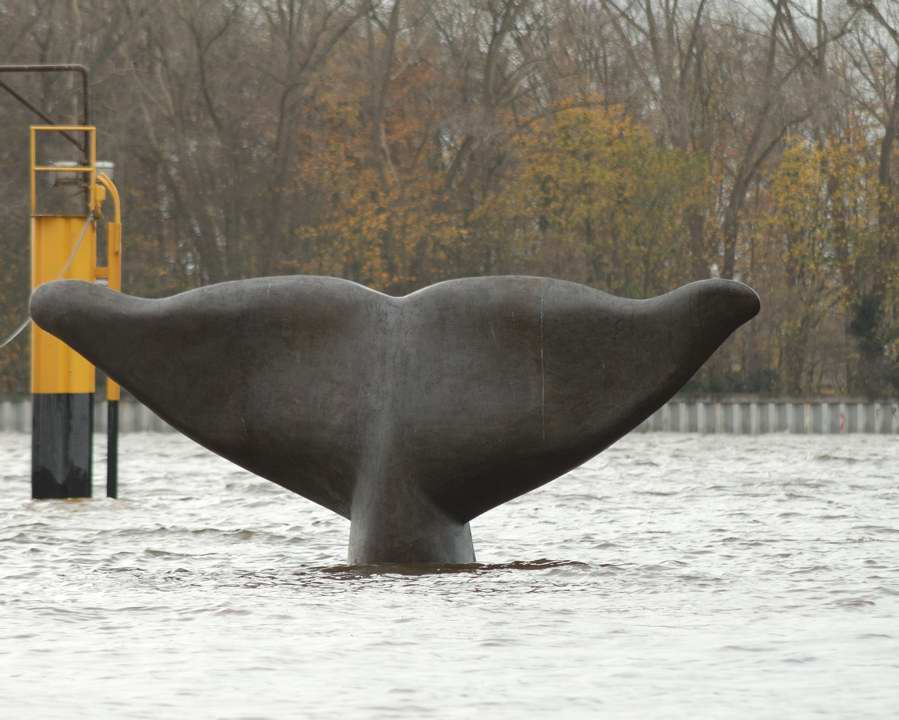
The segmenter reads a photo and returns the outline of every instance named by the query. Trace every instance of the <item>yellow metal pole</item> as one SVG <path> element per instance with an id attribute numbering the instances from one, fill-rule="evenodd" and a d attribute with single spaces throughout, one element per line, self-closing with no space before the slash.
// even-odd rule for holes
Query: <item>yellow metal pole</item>
<path id="1" fill-rule="evenodd" d="M 107 261 L 106 276 L 108 288 L 121 292 L 121 266 L 122 256 L 121 233 L 122 227 L 120 198 L 117 188 L 111 179 L 101 172 L 97 177 L 97 181 L 108 193 L 112 198 L 114 209 L 113 220 L 107 223 Z M 107 399 L 118 401 L 120 397 L 120 389 L 118 383 L 107 377 Z"/>
<path id="2" fill-rule="evenodd" d="M 96 274 L 96 230 L 94 219 L 97 207 L 95 127 L 89 126 L 32 126 L 30 134 L 30 199 L 32 258 L 31 277 L 33 290 L 44 283 L 59 279 L 77 279 L 93 282 Z M 31 343 L 31 377 L 33 409 L 32 448 L 32 495 L 36 498 L 84 497 L 91 496 L 93 408 L 93 395 L 95 388 L 95 371 L 90 363 L 60 340 L 33 324 Z M 88 178 L 87 207 L 84 215 L 50 215 L 41 213 L 38 208 L 37 173 L 86 173 Z M 83 131 L 88 135 L 90 165 L 69 167 L 38 165 L 38 134 L 71 130 Z"/>
<path id="3" fill-rule="evenodd" d="M 37 199 L 36 194 L 36 173 L 35 169 L 36 165 L 36 129 L 32 126 L 30 129 L 30 170 L 29 174 L 30 178 L 30 213 L 33 217 L 36 212 Z"/>
<path id="4" fill-rule="evenodd" d="M 76 216 L 32 216 L 32 288 L 57 279 L 93 280 L 96 245 L 96 228 L 88 218 Z M 94 368 L 89 362 L 63 342 L 36 326 L 32 327 L 32 365 L 31 388 L 33 394 L 93 393 L 95 389 Z M 76 247 L 81 237 L 80 247 Z"/>
<path id="5" fill-rule="evenodd" d="M 121 238 L 122 226 L 120 197 L 116 186 L 107 175 L 99 173 L 97 180 L 102 189 L 112 198 L 114 210 L 113 220 L 107 223 L 107 264 L 105 270 L 107 284 L 110 289 L 121 291 L 122 279 L 122 249 Z M 118 435 L 118 414 L 120 395 L 120 386 L 113 380 L 107 376 L 106 385 L 107 409 L 107 497 L 118 498 L 117 479 Z"/>

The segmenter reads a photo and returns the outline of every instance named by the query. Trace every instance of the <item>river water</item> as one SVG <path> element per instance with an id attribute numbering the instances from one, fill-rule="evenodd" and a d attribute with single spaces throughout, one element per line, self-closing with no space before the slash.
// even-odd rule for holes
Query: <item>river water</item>
<path id="1" fill-rule="evenodd" d="M 471 523 L 480 566 L 444 572 L 378 572 L 344 567 L 348 522 L 232 465 L 175 434 L 134 434 L 121 437 L 121 500 L 33 501 L 29 500 L 29 436 L 0 433 L 0 718 L 471 718 L 883 718 L 899 716 L 899 436 L 719 436 L 634 434 L 567 476 L 491 512 Z"/>

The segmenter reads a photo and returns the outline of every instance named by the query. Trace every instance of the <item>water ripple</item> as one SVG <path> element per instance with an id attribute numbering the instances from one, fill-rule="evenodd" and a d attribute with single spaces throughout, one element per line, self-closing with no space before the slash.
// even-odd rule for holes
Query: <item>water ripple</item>
<path id="1" fill-rule="evenodd" d="M 665 718 L 781 716 L 788 697 L 791 718 L 890 717 L 899 703 L 896 660 L 899 655 L 899 486 L 895 474 L 898 440 L 888 436 L 705 436 L 658 434 L 628 436 L 599 457 L 554 483 L 477 518 L 471 524 L 479 562 L 461 566 L 345 565 L 349 523 L 216 457 L 177 435 L 134 434 L 122 437 L 120 501 L 33 502 L 28 497 L 28 436 L 0 434 L 0 664 L 0 717 L 309 717 L 572 717 Z"/>

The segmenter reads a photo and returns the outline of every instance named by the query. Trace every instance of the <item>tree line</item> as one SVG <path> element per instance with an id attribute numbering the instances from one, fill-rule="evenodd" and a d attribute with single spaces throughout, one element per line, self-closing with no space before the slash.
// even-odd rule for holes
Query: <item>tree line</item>
<path id="1" fill-rule="evenodd" d="M 89 66 L 100 157 L 114 161 L 125 212 L 125 289 L 135 295 L 160 296 L 222 280 L 277 274 L 308 273 L 342 276 L 397 295 L 449 277 L 512 273 L 547 275 L 585 283 L 622 296 L 648 297 L 710 275 L 739 279 L 759 290 L 764 309 L 688 386 L 693 392 L 895 395 L 899 392 L 899 8 L 897 0 L 277 0 L 8 0 L 0 5 L 0 63 L 79 62 Z M 29 284 L 27 177 L 29 112 L 0 90 L 0 336 L 25 315 Z M 59 121 L 77 119 L 78 85 L 70 76 L 7 76 L 7 83 Z M 0 392 L 27 392 L 27 339 L 0 350 Z"/>

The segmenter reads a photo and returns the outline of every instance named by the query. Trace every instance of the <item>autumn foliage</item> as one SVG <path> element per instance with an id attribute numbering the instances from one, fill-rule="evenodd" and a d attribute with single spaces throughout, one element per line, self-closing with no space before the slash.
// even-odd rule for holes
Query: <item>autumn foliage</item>
<path id="1" fill-rule="evenodd" d="M 750 18 L 723 0 L 636 3 L 515 0 L 458 1 L 186 0 L 152 4 L 98 0 L 41 4 L 8 2 L 0 26 L 1 62 L 78 61 L 90 64 L 102 156 L 114 160 L 125 203 L 126 290 L 156 296 L 232 278 L 291 273 L 335 274 L 398 295 L 450 277 L 512 273 L 550 275 L 631 297 L 650 297 L 692 280 L 718 275 L 744 280 L 760 291 L 764 310 L 688 386 L 694 392 L 889 395 L 899 391 L 899 17 L 886 2 L 836 4 L 817 16 L 792 0 L 771 0 Z M 29 279 L 25 177 L 28 114 L 4 97 L 0 119 L 5 185 L 0 243 L 0 335 L 24 313 Z M 41 84 L 22 78 L 15 87 L 60 118 L 72 113 L 72 88 L 60 80 Z M 0 353 L 0 393 L 25 391 L 28 344 L 20 341 Z"/>

